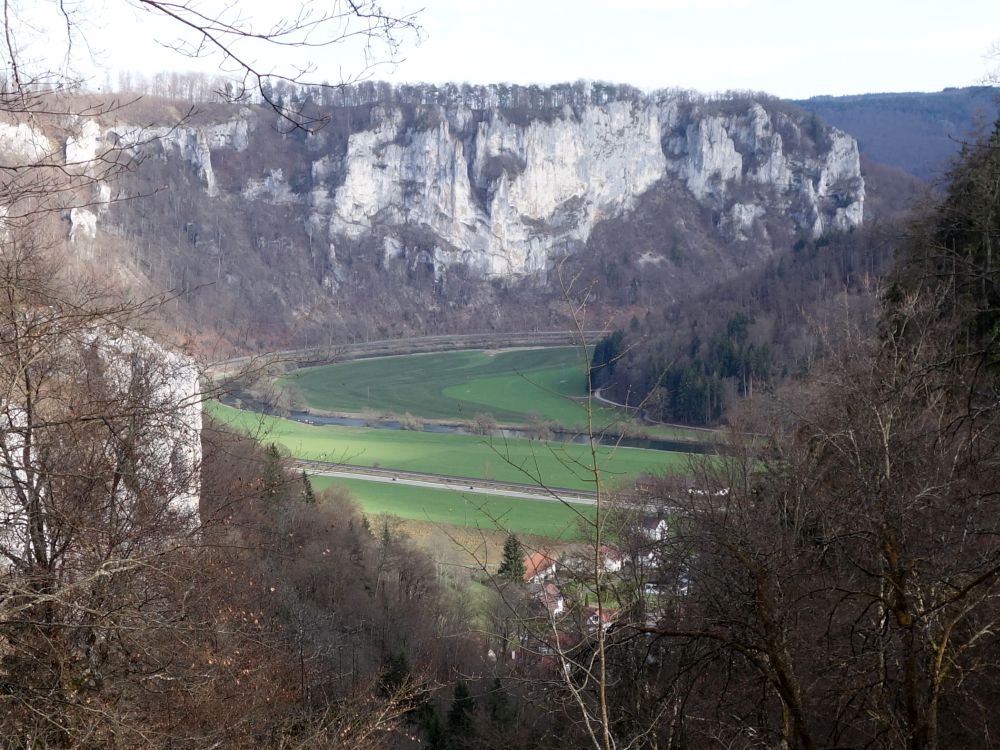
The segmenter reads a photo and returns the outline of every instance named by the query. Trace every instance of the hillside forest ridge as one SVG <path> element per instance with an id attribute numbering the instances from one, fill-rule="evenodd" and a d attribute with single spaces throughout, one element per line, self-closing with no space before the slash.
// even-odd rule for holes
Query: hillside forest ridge
<path id="1" fill-rule="evenodd" d="M 366 0 L 282 9 L 274 26 L 261 25 L 257 8 L 134 0 L 131 10 L 178 33 L 175 53 L 217 56 L 218 75 L 109 73 L 100 92 L 69 76 L 91 17 L 82 6 L 5 3 L 0 107 L 0 747 L 327 750 L 818 748 L 987 748 L 1000 730 L 1000 495 L 1000 111 L 993 86 L 787 101 L 752 90 L 712 94 L 585 81 L 554 85 L 391 84 L 374 80 L 371 64 L 399 63 L 420 32 L 419 17 Z M 347 63 L 360 40 L 359 70 L 330 85 L 326 71 L 281 56 L 339 45 Z"/>

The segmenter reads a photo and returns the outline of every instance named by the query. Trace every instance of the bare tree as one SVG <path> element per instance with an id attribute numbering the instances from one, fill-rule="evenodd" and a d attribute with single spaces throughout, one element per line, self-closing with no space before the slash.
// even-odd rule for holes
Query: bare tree
<path id="1" fill-rule="evenodd" d="M 297 724 L 285 696 L 295 695 L 284 622 L 256 598 L 220 588 L 240 558 L 214 551 L 247 539 L 210 536 L 199 522 L 201 423 L 199 375 L 188 358 L 170 352 L 141 331 L 166 296 L 132 300 L 65 254 L 65 219 L 86 228 L 86 212 L 111 200 L 106 190 L 123 170 L 136 166 L 133 155 L 141 134 L 120 143 L 103 144 L 95 121 L 120 106 L 81 96 L 74 81 L 23 55 L 20 7 L 12 1 L 3 2 L 5 71 L 0 82 L 0 569 L 0 734 L 15 747 L 66 747 L 248 745 L 270 728 L 275 745 L 308 747 L 336 742 L 375 747 L 377 735 L 396 725 L 413 687 L 404 681 L 386 695 L 377 695 L 378 669 L 371 669 L 339 710 L 303 707 Z M 202 34 L 198 52 L 211 45 L 260 89 L 278 72 L 258 70 L 238 51 L 237 38 L 300 47 L 335 41 L 325 31 L 352 18 L 364 18 L 370 34 L 399 27 L 369 4 L 352 4 L 339 13 L 310 14 L 308 9 L 259 34 L 229 5 L 219 16 L 202 15 L 193 3 L 136 2 L 137 6 Z M 52 3 L 65 25 L 65 45 L 78 41 L 77 19 L 64 3 Z M 246 706 L 218 692 L 222 684 L 244 680 Z M 226 717 L 222 727 L 211 727 L 199 704 L 218 706 Z M 410 566 L 410 597 L 420 569 Z M 280 112 L 299 127 L 292 106 Z M 289 84 L 305 71 L 283 77 Z"/>
<path id="2" fill-rule="evenodd" d="M 367 78 L 380 66 L 400 63 L 403 46 L 420 38 L 416 12 L 396 12 L 377 0 L 340 0 L 324 3 L 301 0 L 286 7 L 271 9 L 260 4 L 251 11 L 238 3 L 205 4 L 188 0 L 119 0 L 120 11 L 133 7 L 162 29 L 164 46 L 176 52 L 179 58 L 207 58 L 217 65 L 224 78 L 215 83 L 215 95 L 227 101 L 261 101 L 275 110 L 289 127 L 313 130 L 323 126 L 329 117 L 316 107 L 306 107 L 306 92 L 344 86 Z M 3 1 L 5 33 L 2 45 L 9 65 L 9 81 L 16 89 L 44 83 L 46 88 L 77 88 L 77 82 L 49 71 L 64 70 L 77 49 L 87 46 L 85 27 L 89 10 L 54 0 L 29 8 L 13 0 Z M 32 26 L 45 10 L 54 28 L 42 62 L 33 65 L 24 59 L 23 46 L 39 31 Z M 182 86 L 177 74 L 157 73 L 145 84 L 155 96 L 178 95 Z M 314 56 L 335 47 L 344 49 L 342 65 L 336 71 L 320 70 Z M 126 91 L 138 90 L 139 74 L 124 82 Z"/>
<path id="3" fill-rule="evenodd" d="M 311 61 L 280 67 L 257 59 L 262 43 L 270 56 L 284 50 L 312 50 L 360 42 L 361 63 L 352 74 L 341 68 L 338 85 L 342 86 L 367 77 L 376 66 L 398 63 L 402 40 L 419 35 L 415 13 L 395 14 L 384 9 L 378 0 L 354 0 L 325 3 L 322 7 L 310 2 L 303 2 L 273 20 L 255 23 L 234 3 L 215 13 L 207 12 L 193 1 L 163 2 L 159 0 L 134 0 L 134 4 L 151 13 L 171 20 L 194 36 L 191 41 L 182 39 L 172 45 L 180 54 L 195 57 L 211 56 L 220 59 L 220 69 L 235 75 L 237 85 L 235 90 L 220 92 L 232 100 L 242 100 L 252 93 L 258 95 L 291 123 L 299 127 L 313 128 L 326 122 L 322 116 L 312 116 L 275 95 L 275 88 L 282 85 L 327 88 L 328 73 L 321 73 Z"/>

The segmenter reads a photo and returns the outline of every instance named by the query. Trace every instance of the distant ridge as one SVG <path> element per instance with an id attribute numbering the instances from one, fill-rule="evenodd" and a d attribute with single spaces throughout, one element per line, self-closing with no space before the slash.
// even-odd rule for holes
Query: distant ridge
<path id="1" fill-rule="evenodd" d="M 920 92 L 878 93 L 844 96 L 817 96 L 793 102 L 828 123 L 857 138 L 862 155 L 880 163 L 901 169 L 925 181 L 934 181 L 944 173 L 964 142 L 972 141 L 974 133 L 991 128 L 999 113 L 998 102 L 1000 88 L 988 86 L 948 88 L 940 92 L 924 93 Z"/>

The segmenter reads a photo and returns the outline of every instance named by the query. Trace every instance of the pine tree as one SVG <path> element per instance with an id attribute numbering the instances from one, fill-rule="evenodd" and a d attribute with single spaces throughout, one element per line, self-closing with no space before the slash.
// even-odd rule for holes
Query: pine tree
<path id="1" fill-rule="evenodd" d="M 454 699 L 447 717 L 447 728 L 452 747 L 457 748 L 464 748 L 471 747 L 472 721 L 472 715 L 475 709 L 475 701 L 465 681 L 460 680 L 456 684 L 454 690 Z"/>
<path id="2" fill-rule="evenodd" d="M 302 497 L 304 502 L 308 504 L 315 504 L 316 500 L 314 489 L 310 479 L 306 472 L 303 470 L 302 474 L 303 492 Z"/>
<path id="3" fill-rule="evenodd" d="M 492 721 L 501 729 L 505 729 L 511 726 L 516 716 L 509 694 L 499 678 L 495 677 L 487 697 L 487 711 Z"/>
<path id="4" fill-rule="evenodd" d="M 266 461 L 263 471 L 263 494 L 265 498 L 279 503 L 287 499 L 286 479 L 281 455 L 278 448 L 273 442 L 266 447 Z"/>
<path id="5" fill-rule="evenodd" d="M 505 542 L 503 550 L 503 558 L 498 570 L 498 576 L 503 579 L 514 581 L 522 581 L 525 573 L 524 556 L 524 550 L 522 545 L 515 535 L 510 534 Z"/>

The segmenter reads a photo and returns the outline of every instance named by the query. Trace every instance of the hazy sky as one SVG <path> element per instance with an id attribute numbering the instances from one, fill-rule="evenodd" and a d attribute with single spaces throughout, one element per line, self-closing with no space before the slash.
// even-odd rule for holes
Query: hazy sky
<path id="1" fill-rule="evenodd" d="M 589 79 L 629 83 L 642 88 L 682 87 L 710 91 L 733 89 L 761 90 L 785 97 L 877 91 L 931 90 L 979 83 L 1000 61 L 986 59 L 991 47 L 1000 39 L 1000 0 L 841 0 L 819 3 L 806 0 L 428 0 L 418 5 L 408 0 L 382 0 L 385 9 L 424 7 L 419 18 L 425 32 L 422 42 L 404 44 L 405 61 L 396 68 L 380 68 L 372 77 L 398 81 L 445 81 L 543 83 Z M 87 15 L 87 37 L 105 69 L 193 69 L 193 63 L 157 47 L 154 40 L 168 41 L 179 33 L 169 22 L 125 9 L 123 0 L 77 0 L 82 16 Z M 338 69 L 350 74 L 358 70 L 359 51 L 341 47 L 313 53 L 310 59 L 321 68 L 317 78 L 337 79 Z M 266 16 L 295 2 L 240 0 L 244 14 Z M 209 9 L 221 3 L 208 0 L 197 4 Z"/>

